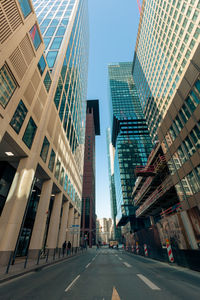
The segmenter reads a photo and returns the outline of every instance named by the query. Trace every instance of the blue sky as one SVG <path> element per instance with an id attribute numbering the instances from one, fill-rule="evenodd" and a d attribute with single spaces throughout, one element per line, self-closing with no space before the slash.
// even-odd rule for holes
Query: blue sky
<path id="1" fill-rule="evenodd" d="M 111 217 L 110 206 L 109 182 L 108 173 L 107 151 L 106 144 L 106 130 L 109 125 L 110 127 L 108 88 L 108 77 L 107 64 L 114 62 L 132 61 L 133 57 L 139 21 L 139 12 L 137 4 L 137 0 L 88 0 L 89 6 L 90 45 L 89 62 L 88 91 L 88 99 L 99 99 L 100 103 L 100 116 L 101 136 L 96 136 L 96 211 L 98 218 L 107 217 Z"/>

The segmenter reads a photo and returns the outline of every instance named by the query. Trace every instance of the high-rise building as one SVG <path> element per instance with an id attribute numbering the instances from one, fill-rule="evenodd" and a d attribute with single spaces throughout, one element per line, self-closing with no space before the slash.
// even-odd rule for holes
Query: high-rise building
<path id="1" fill-rule="evenodd" d="M 170 181 L 176 189 L 177 195 L 178 210 L 176 215 L 182 222 L 179 228 L 180 232 L 183 224 L 189 247 L 197 250 L 200 246 L 200 234 L 199 230 L 200 222 L 200 203 L 199 199 L 200 191 L 200 155 L 199 151 L 200 139 L 200 62 L 200 6 L 199 1 L 155 1 L 151 0 L 143 2 L 133 65 L 133 75 L 140 97 L 143 110 L 147 120 L 152 137 L 158 139 L 162 147 L 171 175 Z M 147 199 L 145 208 L 145 202 L 142 208 L 147 211 Z M 168 214 L 175 211 L 177 210 L 167 210 Z M 138 215 L 141 215 L 142 207 L 138 211 Z M 165 212 L 161 215 L 167 219 Z M 166 198 L 169 203 L 172 199 Z M 161 184 L 166 188 L 164 182 Z"/>
<path id="2" fill-rule="evenodd" d="M 120 228 L 117 228 L 116 223 L 117 210 L 116 195 L 115 190 L 114 171 L 114 157 L 115 149 L 112 144 L 111 139 L 111 137 L 110 128 L 107 128 L 107 149 L 108 165 L 108 169 L 109 175 L 108 173 L 109 179 L 110 198 L 111 212 L 111 214 L 113 222 L 113 228 L 114 240 L 119 240 L 121 235 L 120 234 Z"/>
<path id="3" fill-rule="evenodd" d="M 50 253 L 56 248 L 61 248 L 64 240 L 71 240 L 73 246 L 77 246 L 79 242 L 78 234 L 73 235 L 71 229 L 74 224 L 80 225 L 84 145 L 84 134 L 86 107 L 85 103 L 87 83 L 88 37 L 87 2 L 83 0 L 67 1 L 43 1 L 18 0 L 1 1 L 0 6 L 1 17 L 0 22 L 1 31 L 0 36 L 0 125 L 0 263 L 6 263 L 12 255 L 13 260 L 18 256 L 25 256 L 29 251 L 29 257 L 36 257 L 42 248 L 48 248 Z M 38 16 L 37 20 L 34 7 Z"/>
<path id="4" fill-rule="evenodd" d="M 86 239 L 90 248 L 91 246 L 96 243 L 96 219 L 95 210 L 96 206 L 95 195 L 95 174 L 96 170 L 95 165 L 96 167 L 95 160 L 95 136 L 100 134 L 100 129 L 99 106 L 99 100 L 88 100 L 87 103 L 86 119 L 85 140 L 84 166 L 83 179 L 82 205 L 81 228 L 82 244 Z"/>
<path id="5" fill-rule="evenodd" d="M 138 228 L 139 222 L 135 217 L 135 208 L 131 197 L 132 189 L 135 183 L 136 178 L 134 172 L 134 168 L 138 165 L 145 165 L 147 161 L 148 156 L 151 151 L 152 146 L 147 126 L 142 111 L 138 96 L 131 72 L 132 66 L 131 62 L 111 64 L 108 67 L 109 74 L 110 96 L 111 115 L 112 125 L 112 143 L 115 148 L 114 169 L 114 174 L 116 197 L 117 211 L 117 215 L 116 217 L 118 226 L 124 226 L 127 222 L 131 222 L 131 227 L 134 231 Z"/>
<path id="6" fill-rule="evenodd" d="M 200 10 L 199 1 L 191 0 L 192 1 L 150 0 L 144 0 L 142 6 L 133 64 L 133 76 L 138 92 L 143 111 L 152 137 L 155 141 L 157 138 L 157 130 L 167 111 L 171 103 L 178 86 L 198 45 L 200 30 L 199 26 Z"/>

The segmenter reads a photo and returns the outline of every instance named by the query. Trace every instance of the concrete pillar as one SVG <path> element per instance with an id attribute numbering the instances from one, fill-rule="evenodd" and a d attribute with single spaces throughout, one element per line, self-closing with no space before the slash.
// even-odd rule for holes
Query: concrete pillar
<path id="1" fill-rule="evenodd" d="M 36 258 L 38 254 L 38 250 L 42 248 L 46 225 L 47 218 L 48 214 L 49 204 L 51 196 L 52 190 L 53 181 L 52 180 L 48 180 L 43 183 L 40 198 L 36 216 L 33 229 L 31 240 L 29 248 L 29 257 Z"/>
<path id="2" fill-rule="evenodd" d="M 62 214 L 60 230 L 59 235 L 58 244 L 58 248 L 62 249 L 62 245 L 65 240 L 67 241 L 66 238 L 66 234 L 68 218 L 69 210 L 69 201 L 65 202 L 63 206 L 63 210 Z"/>
<path id="3" fill-rule="evenodd" d="M 154 218 L 153 216 L 150 216 L 150 221 L 151 225 L 155 225 Z"/>
<path id="4" fill-rule="evenodd" d="M 67 242 L 70 241 L 73 247 L 73 234 L 69 231 L 71 230 L 71 226 L 74 225 L 74 207 L 70 207 L 72 208 L 69 208 L 68 220 L 67 227 L 67 231 L 66 240 Z"/>
<path id="5" fill-rule="evenodd" d="M 79 247 L 80 245 L 80 228 L 81 218 L 79 213 L 77 213 L 75 217 L 75 224 L 79 226 L 78 228 L 77 226 L 77 231 L 75 237 L 76 235 L 76 243 L 75 247 Z"/>
<path id="6" fill-rule="evenodd" d="M 15 175 L 9 192 L 6 201 L 0 220 L 0 264 L 7 264 L 11 251 L 15 251 L 16 244 L 19 234 L 24 215 L 26 208 L 32 185 L 34 177 L 36 167 L 32 164 L 30 158 L 24 158 L 20 160 L 20 161 Z"/>
<path id="7" fill-rule="evenodd" d="M 52 251 L 56 248 L 57 244 L 59 227 L 61 210 L 63 195 L 62 193 L 59 193 L 55 195 L 55 197 L 53 205 L 49 227 L 47 240 L 46 247 Z"/>

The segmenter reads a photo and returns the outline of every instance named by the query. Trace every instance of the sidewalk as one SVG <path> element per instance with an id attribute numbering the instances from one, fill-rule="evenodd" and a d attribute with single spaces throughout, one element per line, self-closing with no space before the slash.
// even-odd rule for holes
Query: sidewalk
<path id="1" fill-rule="evenodd" d="M 70 255 L 65 254 L 64 256 L 61 255 L 59 259 L 58 255 L 54 256 L 53 255 L 48 257 L 41 258 L 40 257 L 38 265 L 36 259 L 28 259 L 26 262 L 26 257 L 24 257 L 16 258 L 15 263 L 13 266 L 12 263 L 9 267 L 8 273 L 6 273 L 8 265 L 4 266 L 0 265 L 0 284 L 9 280 L 16 278 L 25 274 L 39 270 L 40 270 L 46 267 L 66 260 L 70 258 L 84 254 L 87 251 L 83 250 L 79 250 L 75 253 L 71 253 Z"/>

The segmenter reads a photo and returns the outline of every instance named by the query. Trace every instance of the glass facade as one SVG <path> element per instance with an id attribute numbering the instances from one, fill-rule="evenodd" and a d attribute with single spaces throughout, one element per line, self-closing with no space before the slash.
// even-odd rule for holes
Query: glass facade
<path id="1" fill-rule="evenodd" d="M 150 131 L 151 136 L 156 139 L 157 129 L 167 110 L 167 108 L 170 104 L 174 93 L 177 87 L 180 78 L 186 68 L 186 64 L 191 58 L 192 52 L 197 45 L 200 32 L 199 21 L 200 9 L 198 1 L 193 1 L 169 0 L 165 1 L 159 0 L 144 0 L 144 12 L 141 17 L 141 26 L 139 30 L 137 40 L 133 64 L 133 77 L 138 90 L 141 103 Z"/>
<path id="2" fill-rule="evenodd" d="M 135 167 L 139 165 L 145 165 L 152 148 L 152 145 L 145 119 L 142 110 L 133 78 L 131 73 L 132 63 L 128 62 L 129 63 L 123 63 L 113 64 L 108 66 L 109 73 L 110 93 L 111 98 L 110 102 L 111 106 L 112 128 L 112 143 L 115 148 L 114 169 L 114 176 L 116 193 L 117 211 L 117 220 L 119 221 L 123 215 L 129 216 L 134 214 L 135 210 L 133 207 L 133 201 L 131 196 L 133 187 L 135 183 L 136 179 L 134 172 Z"/>
<path id="3" fill-rule="evenodd" d="M 52 77 L 54 77 L 54 70 L 56 67 L 58 59 L 63 61 L 60 76 L 56 78 L 57 82 L 57 86 L 54 98 L 54 102 L 59 114 L 60 119 L 78 168 L 82 173 L 85 129 L 86 100 L 87 90 L 88 52 L 89 40 L 88 31 L 87 1 L 77 0 L 33 0 L 33 3 L 45 44 L 45 52 L 47 63 L 50 69 Z M 50 75 L 47 73 L 44 81 L 47 91 L 50 89 Z M 68 24 L 73 22 L 72 28 L 68 28 Z M 64 56 L 63 49 L 66 49 Z M 60 50 L 62 48 L 62 54 Z"/>

